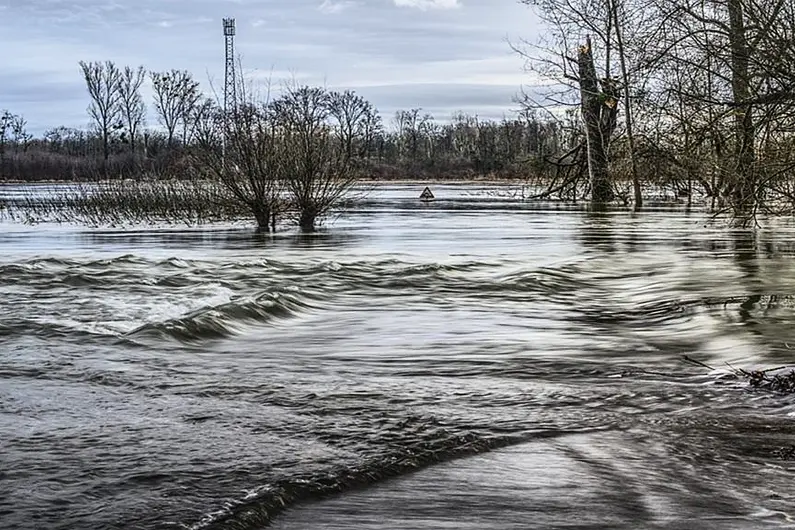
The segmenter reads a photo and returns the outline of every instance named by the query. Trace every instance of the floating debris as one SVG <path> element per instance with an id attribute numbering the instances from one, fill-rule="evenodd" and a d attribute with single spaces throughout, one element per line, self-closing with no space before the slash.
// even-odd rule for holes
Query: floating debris
<path id="1" fill-rule="evenodd" d="M 795 370 L 785 373 L 770 374 L 769 371 L 777 371 L 781 369 L 775 369 L 773 370 L 747 372 L 741 371 L 744 376 L 748 378 L 749 384 L 753 387 L 783 393 L 795 394 Z"/>
<path id="2" fill-rule="evenodd" d="M 790 369 L 789 373 L 783 371 L 790 367 L 782 366 L 768 369 L 747 371 L 741 368 L 737 368 L 727 365 L 731 371 L 727 376 L 739 379 L 741 378 L 746 379 L 751 387 L 760 389 L 789 394 L 795 394 L 795 369 Z M 702 362 L 685 355 L 683 358 L 686 362 L 714 371 L 714 368 Z"/>

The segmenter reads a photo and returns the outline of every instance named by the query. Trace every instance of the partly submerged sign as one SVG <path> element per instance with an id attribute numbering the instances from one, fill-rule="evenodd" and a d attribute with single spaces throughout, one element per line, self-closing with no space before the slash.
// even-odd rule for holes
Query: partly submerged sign
<path id="1" fill-rule="evenodd" d="M 419 200 L 426 202 L 434 200 L 434 195 L 429 188 L 430 187 L 425 187 L 419 198 L 421 199 Z"/>

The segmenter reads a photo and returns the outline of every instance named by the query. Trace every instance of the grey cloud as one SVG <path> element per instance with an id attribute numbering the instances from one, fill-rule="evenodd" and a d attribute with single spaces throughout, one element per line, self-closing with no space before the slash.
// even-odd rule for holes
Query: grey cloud
<path id="1" fill-rule="evenodd" d="M 439 121 L 449 120 L 453 114 L 460 111 L 486 118 L 500 118 L 504 115 L 511 116 L 516 105 L 512 101 L 519 91 L 519 87 L 499 85 L 449 84 L 441 83 L 437 84 L 414 84 L 361 87 L 338 87 L 342 89 L 352 89 L 373 103 L 378 108 L 384 120 L 389 120 L 397 110 L 404 110 L 412 108 L 421 108 Z"/>
<path id="2" fill-rule="evenodd" d="M 396 5 L 393 0 L 0 0 L 0 47 L 15 53 L 0 55 L 0 106 L 14 106 L 12 111 L 26 114 L 30 122 L 82 126 L 85 122 L 85 94 L 77 64 L 79 60 L 112 60 L 122 65 L 142 65 L 153 70 L 176 68 L 190 70 L 209 92 L 211 78 L 217 86 L 223 74 L 223 42 L 220 18 L 230 16 L 237 18 L 236 46 L 246 69 L 257 69 L 256 77 L 267 77 L 272 69 L 275 82 L 292 75 L 301 82 L 353 87 L 370 94 L 382 110 L 421 106 L 443 113 L 456 107 L 499 114 L 511 111 L 511 99 L 522 83 L 521 60 L 511 54 L 504 37 L 532 36 L 532 14 L 513 0 L 463 0 L 456 9 L 413 9 Z"/>
<path id="3" fill-rule="evenodd" d="M 453 9 L 461 7 L 459 0 L 393 0 L 396 6 L 401 7 L 407 7 L 419 9 L 423 11 L 433 9 Z"/>
<path id="4" fill-rule="evenodd" d="M 46 102 L 70 101 L 69 103 L 77 99 L 76 94 L 82 95 L 84 89 L 80 80 L 76 75 L 74 83 L 66 83 L 53 80 L 45 75 L 38 74 L 31 76 L 8 76 L 3 80 L 2 93 L 0 100 L 0 106 L 6 108 L 13 108 L 17 103 L 28 102 L 35 104 Z"/>

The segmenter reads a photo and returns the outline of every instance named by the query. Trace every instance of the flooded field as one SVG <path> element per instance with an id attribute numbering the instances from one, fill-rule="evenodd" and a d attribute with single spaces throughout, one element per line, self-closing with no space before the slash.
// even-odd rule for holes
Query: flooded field
<path id="1" fill-rule="evenodd" d="M 9 529 L 218 528 L 342 529 L 441 528 L 791 528 L 795 523 L 794 463 L 778 456 L 795 442 L 795 398 L 749 389 L 744 381 L 720 377 L 720 370 L 795 365 L 795 228 L 781 221 L 757 232 L 733 229 L 681 209 L 593 214 L 576 208 L 541 208 L 511 199 L 510 189 L 470 185 L 433 187 L 438 200 L 424 205 L 416 199 L 423 186 L 382 186 L 315 235 L 301 235 L 291 230 L 264 236 L 245 226 L 168 227 L 120 229 L 0 223 L 0 527 Z M 714 372 L 683 362 L 685 354 L 718 369 Z"/>

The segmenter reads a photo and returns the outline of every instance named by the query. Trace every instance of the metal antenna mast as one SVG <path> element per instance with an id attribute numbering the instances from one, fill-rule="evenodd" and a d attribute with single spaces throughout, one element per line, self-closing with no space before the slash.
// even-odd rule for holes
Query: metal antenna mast
<path id="1" fill-rule="evenodd" d="M 225 48 L 226 52 L 225 61 L 224 109 L 224 111 L 227 116 L 236 110 L 236 81 L 234 55 L 234 38 L 236 31 L 234 18 L 223 18 L 223 30 L 225 38 Z"/>

